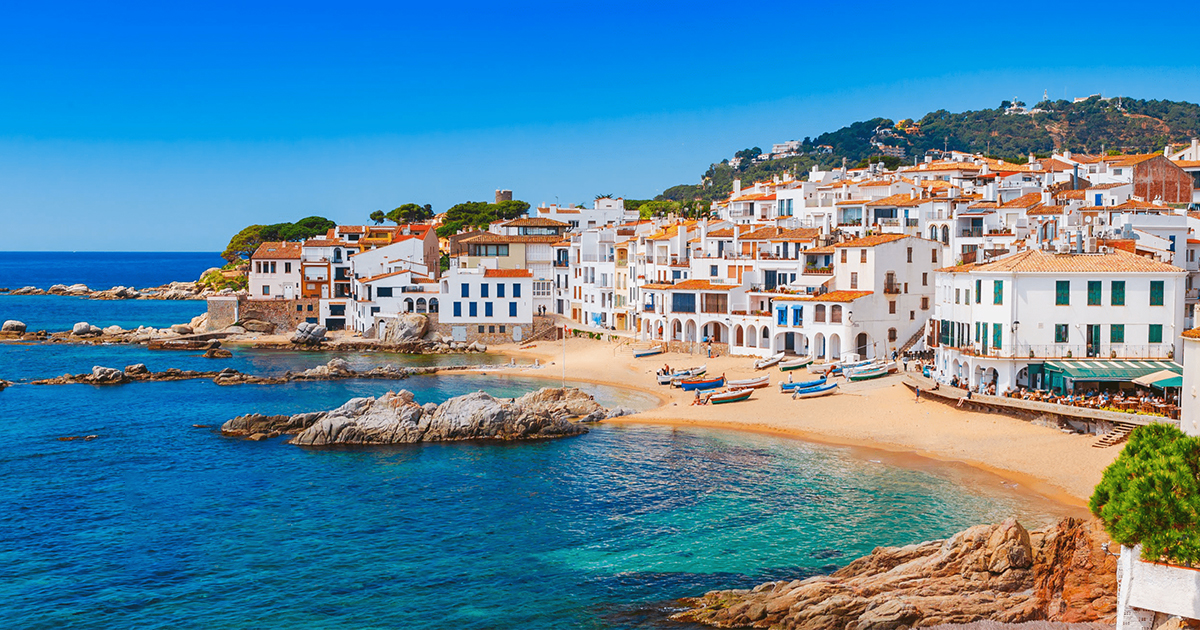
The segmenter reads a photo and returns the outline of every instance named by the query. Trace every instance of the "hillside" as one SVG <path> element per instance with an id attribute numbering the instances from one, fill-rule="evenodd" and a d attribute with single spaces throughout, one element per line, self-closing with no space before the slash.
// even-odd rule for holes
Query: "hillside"
<path id="1" fill-rule="evenodd" d="M 1023 163 L 1028 154 L 1046 155 L 1058 149 L 1092 154 L 1110 150 L 1125 153 L 1161 151 L 1165 144 L 1187 142 L 1190 137 L 1200 135 L 1200 105 L 1163 100 L 1103 99 L 1095 96 L 1079 102 L 1044 101 L 1027 110 L 1034 113 L 1008 113 L 1011 103 L 1005 101 L 997 108 L 953 113 L 943 110 L 928 113 L 919 120 L 876 118 L 856 123 L 803 141 L 796 156 L 759 163 L 744 162 L 736 169 L 725 160 L 710 167 L 699 184 L 685 184 L 668 188 L 658 199 L 681 200 L 699 198 L 710 200 L 725 198 L 732 189 L 732 180 L 760 181 L 788 171 L 801 176 L 814 165 L 826 168 L 841 166 L 843 158 L 850 167 L 881 153 L 875 143 L 905 149 L 906 159 L 889 158 L 889 167 L 908 162 L 930 150 L 952 150 L 978 152 Z M 744 156 L 758 152 L 748 149 L 737 153 Z"/>

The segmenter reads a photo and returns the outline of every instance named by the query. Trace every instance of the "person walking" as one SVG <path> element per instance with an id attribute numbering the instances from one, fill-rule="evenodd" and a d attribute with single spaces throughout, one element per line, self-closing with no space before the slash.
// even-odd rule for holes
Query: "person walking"
<path id="1" fill-rule="evenodd" d="M 919 385 L 915 387 L 916 401 L 917 403 L 921 402 L 921 390 Z"/>

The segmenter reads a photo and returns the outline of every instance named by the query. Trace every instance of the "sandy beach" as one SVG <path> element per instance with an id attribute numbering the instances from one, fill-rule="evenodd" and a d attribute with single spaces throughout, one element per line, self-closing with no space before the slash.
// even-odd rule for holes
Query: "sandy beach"
<path id="1" fill-rule="evenodd" d="M 581 339 L 566 340 L 566 378 L 641 390 L 657 395 L 664 403 L 655 409 L 610 422 L 650 423 L 699 426 L 765 432 L 819 442 L 868 448 L 965 464 L 997 475 L 1076 510 L 1085 505 L 1103 471 L 1118 455 L 1120 448 L 1093 449 L 1096 437 L 1069 433 L 1006 416 L 965 411 L 930 400 L 917 401 L 898 375 L 852 384 L 838 378 L 841 394 L 798 401 L 780 392 L 777 384 L 788 377 L 777 369 L 755 372 L 752 357 L 723 357 L 709 359 L 701 355 L 665 354 L 639 359 L 616 343 Z M 757 390 L 748 401 L 725 405 L 692 406 L 693 393 L 656 384 L 654 375 L 665 363 L 677 368 L 706 364 L 710 375 L 725 374 L 730 380 L 770 374 L 772 387 Z M 491 349 L 512 356 L 541 361 L 541 369 L 517 369 L 522 375 L 561 379 L 563 342 L 541 342 L 523 351 L 511 346 Z M 804 369 L 795 372 L 795 381 L 812 378 Z"/>

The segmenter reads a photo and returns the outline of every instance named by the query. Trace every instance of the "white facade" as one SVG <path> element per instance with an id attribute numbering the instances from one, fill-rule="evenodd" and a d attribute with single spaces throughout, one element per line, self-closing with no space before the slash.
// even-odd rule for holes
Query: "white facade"
<path id="1" fill-rule="evenodd" d="M 533 279 L 529 272 L 521 270 L 494 270 L 477 268 L 453 270 L 441 279 L 439 322 L 450 325 L 483 326 L 483 333 L 513 334 L 516 341 L 520 341 L 520 334 L 532 332 L 533 315 Z M 515 328 L 520 328 L 522 333 L 514 332 Z"/>

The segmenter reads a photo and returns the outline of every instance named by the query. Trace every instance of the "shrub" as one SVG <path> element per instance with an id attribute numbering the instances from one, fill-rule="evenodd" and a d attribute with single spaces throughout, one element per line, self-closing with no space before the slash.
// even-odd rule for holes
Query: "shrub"
<path id="1" fill-rule="evenodd" d="M 1127 445 L 1114 462 L 1106 469 L 1089 502 L 1090 511 L 1103 522 L 1108 533 L 1117 543 L 1129 546 L 1142 544 L 1142 559 L 1189 565 L 1200 564 L 1200 438 L 1187 436 L 1174 426 L 1157 423 L 1135 429 Z"/>

